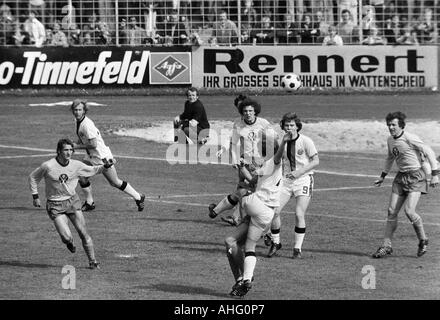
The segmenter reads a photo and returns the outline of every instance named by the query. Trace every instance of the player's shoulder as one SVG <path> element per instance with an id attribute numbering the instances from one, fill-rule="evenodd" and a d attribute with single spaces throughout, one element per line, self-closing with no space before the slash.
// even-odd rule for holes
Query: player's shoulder
<path id="1" fill-rule="evenodd" d="M 82 126 L 88 126 L 86 127 L 93 126 L 94 126 L 94 124 L 93 120 L 86 116 L 85 116 L 81 123 Z"/>
<path id="2" fill-rule="evenodd" d="M 303 134 L 299 134 L 299 138 L 298 139 L 304 143 L 314 144 L 313 139 L 308 136 Z"/>
<path id="3" fill-rule="evenodd" d="M 270 125 L 270 123 L 267 119 L 259 117 L 257 117 L 256 120 L 256 122 L 260 123 L 258 124 L 266 125 Z"/>
<path id="4" fill-rule="evenodd" d="M 420 137 L 416 134 L 410 132 L 404 131 L 403 136 L 405 138 L 408 140 L 420 140 Z"/>

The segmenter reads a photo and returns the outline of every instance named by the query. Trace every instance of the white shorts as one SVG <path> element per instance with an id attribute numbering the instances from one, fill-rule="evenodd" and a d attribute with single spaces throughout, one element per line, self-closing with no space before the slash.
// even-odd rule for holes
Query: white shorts
<path id="1" fill-rule="evenodd" d="M 242 198 L 242 203 L 243 207 L 246 213 L 250 218 L 251 223 L 259 228 L 263 231 L 270 225 L 274 215 L 274 207 L 268 207 L 265 203 L 260 200 L 256 194 L 251 194 Z"/>
<path id="2" fill-rule="evenodd" d="M 280 186 L 280 190 L 282 193 L 289 194 L 290 198 L 292 196 L 296 197 L 301 196 L 307 196 L 311 197 L 312 195 L 314 184 L 314 179 L 312 174 L 308 174 L 301 177 L 297 179 L 293 180 L 283 177 Z"/>
<path id="3" fill-rule="evenodd" d="M 91 157 L 87 155 L 86 156 L 83 160 L 83 162 L 89 165 L 96 166 L 102 165 L 104 164 L 101 158 L 95 157 Z M 107 158 L 107 160 L 110 160 L 110 158 Z M 111 159 L 113 159 L 112 157 Z"/>

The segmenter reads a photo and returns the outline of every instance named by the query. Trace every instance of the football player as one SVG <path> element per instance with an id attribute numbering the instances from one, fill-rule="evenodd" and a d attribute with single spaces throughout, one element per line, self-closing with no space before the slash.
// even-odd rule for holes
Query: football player
<path id="1" fill-rule="evenodd" d="M 112 163 L 105 161 L 102 165 L 90 166 L 71 158 L 74 151 L 73 142 L 68 139 L 60 139 L 57 145 L 57 156 L 43 163 L 31 173 L 28 180 L 33 199 L 33 205 L 36 207 L 41 207 L 41 202 L 38 193 L 38 184 L 43 178 L 45 179 L 46 207 L 47 212 L 61 238 L 62 241 L 73 254 L 76 250 L 74 239 L 68 225 L 68 219 L 72 222 L 81 239 L 83 247 L 89 260 L 89 268 L 94 269 L 99 268 L 99 264 L 95 258 L 94 248 L 92 239 L 86 229 L 85 219 L 81 210 L 81 202 L 75 190 L 77 186 L 79 177 L 90 177 L 96 174 L 105 172 L 112 167 Z"/>
<path id="2" fill-rule="evenodd" d="M 102 165 L 105 158 L 108 162 L 115 162 L 109 147 L 105 143 L 99 130 L 91 119 L 86 116 L 89 108 L 86 101 L 78 100 L 73 101 L 71 107 L 71 111 L 76 120 L 76 132 L 79 140 L 74 145 L 74 149 L 83 149 L 87 152 L 83 162 L 89 165 Z M 144 208 L 145 195 L 139 193 L 126 181 L 119 179 L 116 169 L 113 165 L 110 169 L 103 173 L 110 185 L 124 192 L 132 197 L 137 205 L 138 211 L 142 211 Z M 92 192 L 91 184 L 88 178 L 81 177 L 79 183 L 86 196 L 86 200 L 82 207 L 82 211 L 92 211 L 95 207 Z"/>
<path id="3" fill-rule="evenodd" d="M 318 152 L 311 138 L 299 133 L 302 128 L 302 123 L 299 117 L 294 113 L 289 112 L 284 115 L 280 123 L 281 128 L 285 133 L 280 147 L 284 149 L 283 156 L 283 177 L 280 188 L 280 205 L 275 212 L 274 218 L 271 225 L 271 239 L 267 240 L 269 235 L 265 235 L 265 241 L 270 247 L 267 257 L 272 257 L 282 246 L 280 239 L 281 220 L 280 215 L 281 211 L 291 198 L 295 197 L 296 202 L 295 215 L 294 246 L 292 258 L 302 258 L 302 245 L 304 240 L 306 228 L 305 215 L 311 200 L 314 186 L 313 169 L 319 165 L 319 161 Z"/>
<path id="4" fill-rule="evenodd" d="M 372 256 L 374 258 L 381 258 L 392 254 L 392 237 L 397 227 L 398 219 L 398 214 L 402 207 L 407 217 L 412 224 L 418 239 L 417 257 L 420 257 L 426 253 L 428 244 L 428 239 L 424 230 L 422 219 L 415 209 L 422 194 L 426 194 L 428 184 L 426 174 L 422 167 L 422 157 L 428 160 L 431 167 L 431 176 L 430 186 L 435 187 L 438 185 L 440 172 L 434 151 L 416 135 L 405 131 L 404 132 L 406 115 L 399 111 L 387 114 L 385 119 L 390 135 L 387 140 L 388 152 L 385 162 L 385 166 L 379 179 L 374 182 L 376 186 L 380 186 L 391 169 L 394 162 L 394 160 L 398 168 L 398 172 L 393 181 L 391 195 L 389 202 L 385 234 L 383 243 Z"/>

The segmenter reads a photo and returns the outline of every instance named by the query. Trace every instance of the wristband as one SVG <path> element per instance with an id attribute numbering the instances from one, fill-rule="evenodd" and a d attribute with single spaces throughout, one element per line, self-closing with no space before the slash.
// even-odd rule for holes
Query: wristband
<path id="1" fill-rule="evenodd" d="M 440 170 L 438 169 L 433 170 L 431 172 L 431 176 L 435 176 L 440 174 Z"/>
<path id="2" fill-rule="evenodd" d="M 36 200 L 34 199 L 39 199 L 39 195 L 37 194 L 32 194 L 33 199 Z"/>
<path id="3" fill-rule="evenodd" d="M 383 179 L 386 177 L 387 173 L 386 172 L 382 172 L 380 177 Z"/>

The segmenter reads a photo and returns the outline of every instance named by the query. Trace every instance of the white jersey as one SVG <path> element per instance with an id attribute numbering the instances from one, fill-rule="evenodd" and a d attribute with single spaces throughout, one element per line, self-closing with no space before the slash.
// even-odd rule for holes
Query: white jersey
<path id="1" fill-rule="evenodd" d="M 86 116 L 80 121 L 76 121 L 76 131 L 81 143 L 84 144 L 88 144 L 90 139 L 96 139 L 97 147 L 93 149 L 86 149 L 87 154 L 90 158 L 107 159 L 113 159 L 113 156 L 109 147 L 105 145 L 105 143 L 101 135 L 99 130 L 91 119 Z"/>
<path id="2" fill-rule="evenodd" d="M 283 155 L 283 174 L 285 175 L 298 169 L 304 167 L 310 163 L 312 157 L 318 154 L 318 152 L 312 140 L 308 137 L 302 134 L 298 134 L 297 138 L 286 143 L 285 148 Z M 313 169 L 303 174 L 303 176 L 313 174 Z"/>
<path id="3" fill-rule="evenodd" d="M 79 176 L 90 177 L 103 171 L 103 166 L 90 166 L 76 160 L 71 159 L 67 165 L 63 165 L 58 162 L 56 158 L 52 158 L 44 163 L 30 174 L 29 179 L 29 186 L 32 194 L 38 194 L 37 185 L 44 177 L 45 181 L 46 199 L 53 201 L 61 201 L 69 199 L 76 194 L 75 190 L 77 186 Z"/>
<path id="4" fill-rule="evenodd" d="M 260 149 L 261 149 L 261 132 L 268 130 L 272 130 L 271 135 L 274 136 L 276 135 L 274 130 L 269 122 L 265 119 L 257 117 L 254 123 L 249 125 L 242 119 L 234 121 L 231 143 L 232 145 L 232 159 L 233 163 L 237 163 L 239 158 L 242 157 L 250 163 L 252 159 L 261 157 L 261 150 L 260 151 L 258 147 L 260 143 Z M 241 147 L 238 149 L 238 144 Z M 237 154 L 239 149 L 239 154 Z"/>
<path id="5" fill-rule="evenodd" d="M 263 166 L 256 171 L 258 178 L 257 185 L 255 189 L 255 193 L 262 202 L 271 207 L 279 207 L 279 202 L 280 182 L 282 178 L 282 168 L 281 164 L 275 165 L 273 157 L 272 157 L 263 164 Z"/>

